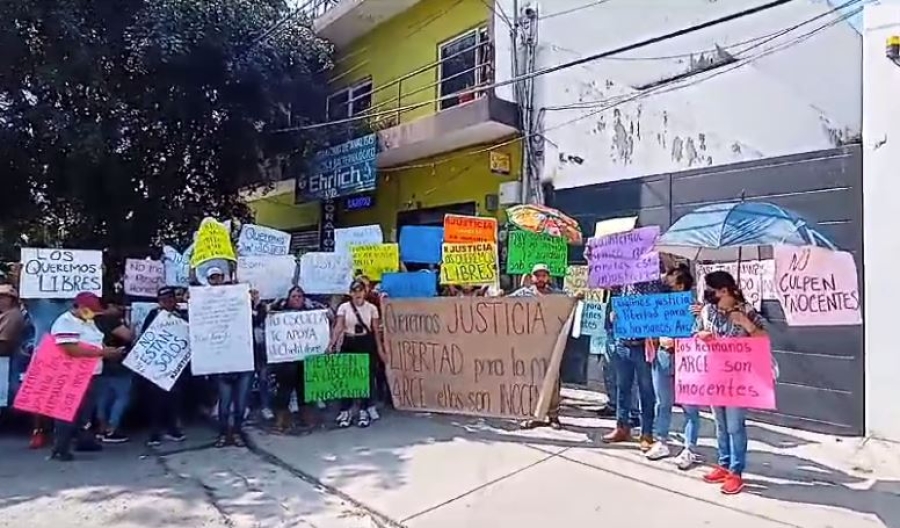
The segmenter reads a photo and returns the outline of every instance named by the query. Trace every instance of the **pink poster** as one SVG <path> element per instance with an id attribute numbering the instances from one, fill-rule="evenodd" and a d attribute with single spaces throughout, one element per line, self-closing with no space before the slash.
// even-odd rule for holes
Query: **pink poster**
<path id="1" fill-rule="evenodd" d="M 14 408 L 23 411 L 42 415 L 69 422 L 73 421 L 92 378 L 99 358 L 72 358 L 56 345 L 52 337 L 47 335 L 36 349 L 22 385 L 15 398 Z"/>
<path id="2" fill-rule="evenodd" d="M 771 351 L 771 343 L 767 337 L 748 338 L 718 338 L 706 340 L 695 338 L 676 340 L 675 363 L 675 402 L 681 404 L 704 406 L 729 406 L 755 409 L 776 410 L 774 370 Z"/>
<path id="3" fill-rule="evenodd" d="M 856 266 L 852 254 L 810 246 L 800 247 L 776 246 L 774 250 L 775 270 L 775 290 L 784 312 L 789 326 L 819 326 L 858 325 L 862 323 Z"/>

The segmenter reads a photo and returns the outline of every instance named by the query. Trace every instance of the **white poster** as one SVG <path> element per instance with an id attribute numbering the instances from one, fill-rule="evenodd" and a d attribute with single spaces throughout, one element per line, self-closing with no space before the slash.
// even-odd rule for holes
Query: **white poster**
<path id="1" fill-rule="evenodd" d="M 193 376 L 202 375 L 239 372 L 249 372 L 254 370 L 254 363 L 249 286 L 245 284 L 231 285 L 191 287 L 189 294 L 190 347 L 192 356 L 191 367 Z"/>
<path id="2" fill-rule="evenodd" d="M 259 291 L 260 298 L 268 300 L 286 297 L 289 289 L 295 284 L 297 263 L 295 257 L 288 255 L 281 256 L 257 256 L 239 257 L 237 265 L 237 281 L 248 284 L 251 288 Z"/>
<path id="3" fill-rule="evenodd" d="M 22 299 L 72 299 L 79 293 L 88 291 L 102 297 L 102 252 L 93 250 L 79 250 L 36 248 L 21 248 L 21 270 L 19 290 Z"/>
<path id="4" fill-rule="evenodd" d="M 291 235 L 288 233 L 267 227 L 250 224 L 245 224 L 242 228 L 239 236 L 237 248 L 239 256 L 249 256 L 272 255 L 278 256 L 289 254 Z"/>
<path id="5" fill-rule="evenodd" d="M 303 311 L 272 313 L 267 316 L 265 325 L 267 358 L 269 364 L 289 362 L 302 360 L 309 356 L 322 354 L 327 351 L 330 338 L 330 327 L 327 310 L 314 310 L 312 311 Z"/>
<path id="6" fill-rule="evenodd" d="M 349 254 L 315 252 L 304 254 L 301 258 L 299 284 L 307 294 L 346 294 L 353 279 L 353 269 L 352 260 Z"/>
<path id="7" fill-rule="evenodd" d="M 135 335 L 139 336 L 146 318 L 152 309 L 158 306 L 157 303 L 149 302 L 135 302 L 131 304 L 130 318 L 129 316 L 131 328 L 135 333 Z"/>
<path id="8" fill-rule="evenodd" d="M 124 287 L 126 295 L 138 297 L 156 297 L 158 289 L 163 286 L 165 281 L 164 274 L 164 266 L 162 262 L 152 260 L 126 259 L 124 282 Z"/>
<path id="9" fill-rule="evenodd" d="M 9 385 L 10 373 L 10 362 L 8 357 L 0 357 L 0 408 L 7 407 L 10 387 Z"/>
<path id="10" fill-rule="evenodd" d="M 712 271 L 726 271 L 739 281 L 739 286 L 746 299 L 758 312 L 761 308 L 762 299 L 778 299 L 773 290 L 774 274 L 774 261 L 770 260 L 761 261 L 757 260 L 741 261 L 740 274 L 736 262 L 705 264 L 696 264 L 697 287 L 699 298 L 702 299 L 702 294 L 705 287 L 704 277 Z"/>
<path id="11" fill-rule="evenodd" d="M 383 234 L 380 224 L 362 226 L 345 228 L 339 228 L 334 230 L 334 253 L 349 254 L 351 245 L 357 245 L 380 244 L 384 242 L 383 238 Z"/>
<path id="12" fill-rule="evenodd" d="M 762 300 L 778 300 L 778 296 L 775 284 L 775 262 L 773 258 L 772 259 L 759 261 L 762 278 Z"/>
<path id="13" fill-rule="evenodd" d="M 168 312 L 161 312 L 146 331 L 141 336 L 124 361 L 123 365 L 166 391 L 170 391 L 190 360 L 189 335 L 189 326 L 184 320 Z"/>
<path id="14" fill-rule="evenodd" d="M 165 279 L 165 285 L 176 287 L 188 287 L 190 278 L 190 259 L 193 252 L 193 244 L 182 254 L 170 246 L 163 246 L 163 259 Z"/>

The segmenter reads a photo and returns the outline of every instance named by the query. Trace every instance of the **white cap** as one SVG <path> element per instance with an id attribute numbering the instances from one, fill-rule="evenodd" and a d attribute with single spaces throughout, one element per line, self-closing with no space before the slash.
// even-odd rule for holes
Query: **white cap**
<path id="1" fill-rule="evenodd" d="M 535 274 L 539 272 L 545 272 L 549 274 L 549 269 L 547 265 L 545 264 L 539 263 L 534 265 L 531 271 L 531 275 Z"/>
<path id="2" fill-rule="evenodd" d="M 220 275 L 224 276 L 224 272 L 218 267 L 210 267 L 206 272 L 206 278 L 208 279 L 215 275 Z"/>

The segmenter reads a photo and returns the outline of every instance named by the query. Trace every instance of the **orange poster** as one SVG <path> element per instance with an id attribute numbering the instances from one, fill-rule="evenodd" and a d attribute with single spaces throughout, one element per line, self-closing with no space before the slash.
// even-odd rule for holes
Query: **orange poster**
<path id="1" fill-rule="evenodd" d="M 447 214 L 444 219 L 444 243 L 497 242 L 497 219 L 488 217 L 479 217 Z"/>

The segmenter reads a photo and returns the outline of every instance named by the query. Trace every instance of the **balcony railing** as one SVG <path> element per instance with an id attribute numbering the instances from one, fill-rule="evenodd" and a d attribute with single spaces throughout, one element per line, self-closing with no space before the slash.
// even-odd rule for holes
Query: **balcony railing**
<path id="1" fill-rule="evenodd" d="M 296 0 L 298 12 L 311 20 L 315 20 L 340 3 L 341 0 Z"/>

